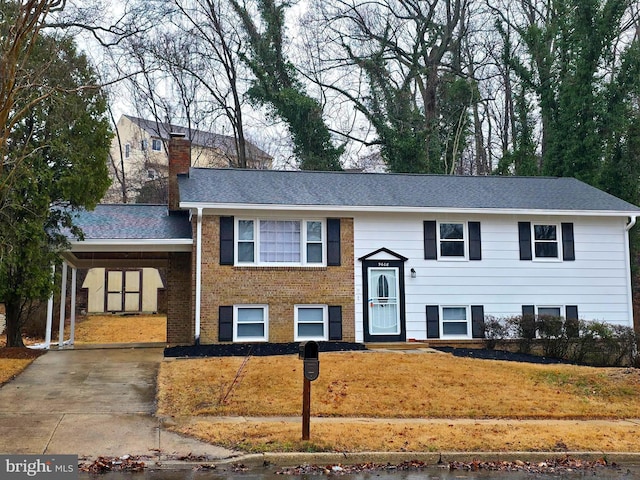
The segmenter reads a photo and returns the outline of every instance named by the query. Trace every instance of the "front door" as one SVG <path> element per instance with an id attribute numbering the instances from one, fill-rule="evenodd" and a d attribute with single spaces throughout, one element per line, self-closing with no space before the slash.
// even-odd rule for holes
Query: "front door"
<path id="1" fill-rule="evenodd" d="M 365 342 L 383 342 L 406 341 L 404 319 L 404 283 L 402 277 L 403 268 L 401 262 L 391 261 L 367 261 L 364 269 L 365 273 L 366 296 L 367 302 L 364 313 L 364 336 Z"/>

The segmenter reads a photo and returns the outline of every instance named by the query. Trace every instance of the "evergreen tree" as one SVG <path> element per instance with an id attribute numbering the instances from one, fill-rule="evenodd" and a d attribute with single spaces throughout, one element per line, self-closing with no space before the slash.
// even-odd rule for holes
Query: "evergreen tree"
<path id="1" fill-rule="evenodd" d="M 33 45 L 21 75 L 29 78 L 32 87 L 16 101 L 16 107 L 26 109 L 21 120 L 13 125 L 7 144 L 5 162 L 1 180 L 3 202 L 0 208 L 0 230 L 2 234 L 2 256 L 0 260 L 0 300 L 6 304 L 7 346 L 22 346 L 21 329 L 34 304 L 47 299 L 53 290 L 52 265 L 59 261 L 59 252 L 67 245 L 66 234 L 82 235 L 73 224 L 73 211 L 82 208 L 93 208 L 104 194 L 109 184 L 106 161 L 111 137 L 110 128 L 106 115 L 106 99 L 97 88 L 94 71 L 85 56 L 78 53 L 73 40 L 40 34 Z"/>

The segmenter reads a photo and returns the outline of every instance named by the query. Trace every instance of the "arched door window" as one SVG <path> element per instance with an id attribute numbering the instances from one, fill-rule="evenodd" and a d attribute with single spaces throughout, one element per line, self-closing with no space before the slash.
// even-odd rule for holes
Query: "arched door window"
<path id="1" fill-rule="evenodd" d="M 377 291 L 377 295 L 379 303 L 387 303 L 389 299 L 389 283 L 385 274 L 381 274 L 378 278 Z"/>

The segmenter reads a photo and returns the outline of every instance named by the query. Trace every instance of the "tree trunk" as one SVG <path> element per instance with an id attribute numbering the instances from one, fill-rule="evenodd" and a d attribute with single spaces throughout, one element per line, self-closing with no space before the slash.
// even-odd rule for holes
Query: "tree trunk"
<path id="1" fill-rule="evenodd" d="M 23 347 L 25 346 L 22 339 L 22 330 L 23 320 L 21 317 L 21 301 L 11 300 L 5 302 L 6 314 L 6 334 L 7 340 L 6 347 Z"/>

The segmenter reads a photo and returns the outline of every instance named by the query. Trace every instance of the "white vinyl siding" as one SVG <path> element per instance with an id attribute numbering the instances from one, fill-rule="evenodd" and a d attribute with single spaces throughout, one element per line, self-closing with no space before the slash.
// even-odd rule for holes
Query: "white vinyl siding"
<path id="1" fill-rule="evenodd" d="M 425 305 L 484 305 L 484 315 L 500 317 L 520 315 L 522 305 L 578 305 L 581 319 L 606 321 L 616 324 L 631 326 L 629 274 L 625 232 L 626 218 L 523 215 L 457 215 L 385 214 L 361 213 L 354 216 L 356 340 L 363 341 L 362 265 L 357 259 L 383 247 L 408 258 L 404 265 L 405 279 L 405 311 L 407 339 L 426 339 Z M 425 218 L 447 223 L 479 221 L 482 227 L 482 262 L 432 262 L 424 259 L 424 240 L 423 223 Z M 559 236 L 561 222 L 573 222 L 574 234 L 575 262 L 545 261 L 523 262 L 519 260 L 518 221 L 541 225 L 557 225 Z M 416 278 L 410 278 L 411 267 L 416 270 Z M 384 253 L 371 258 L 385 260 Z M 561 256 L 561 237 L 559 247 Z"/>

